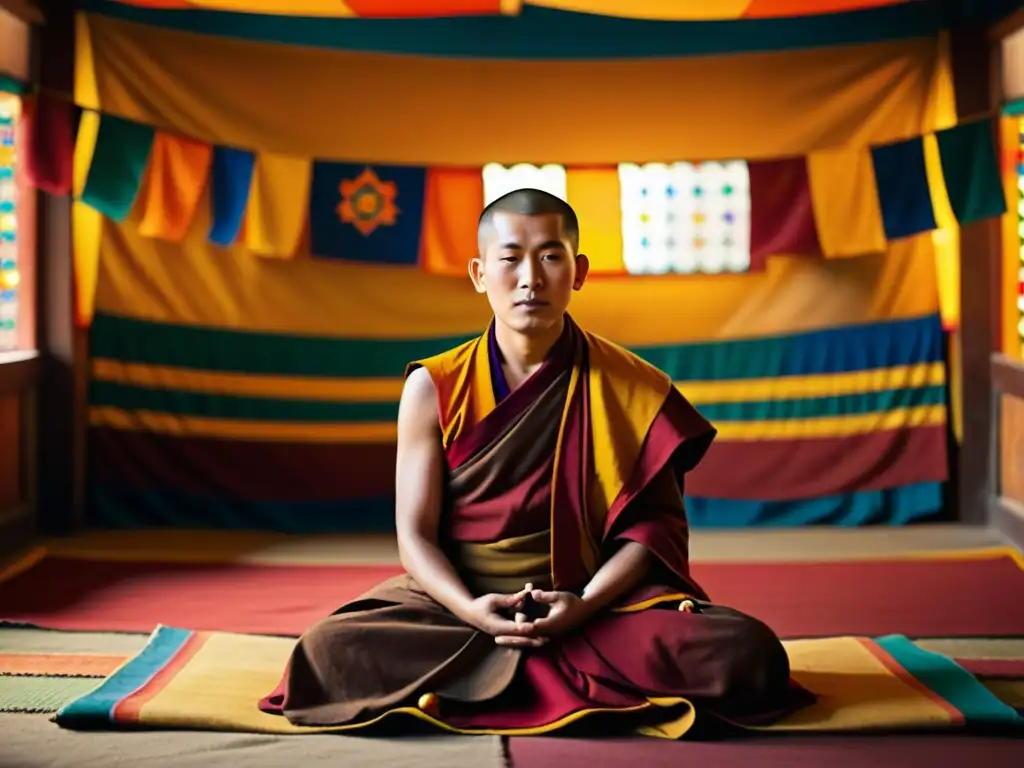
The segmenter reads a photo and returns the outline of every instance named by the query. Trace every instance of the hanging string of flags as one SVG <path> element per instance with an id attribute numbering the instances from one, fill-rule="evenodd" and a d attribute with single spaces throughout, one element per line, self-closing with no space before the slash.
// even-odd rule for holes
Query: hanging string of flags
<path id="1" fill-rule="evenodd" d="M 222 247 L 240 245 L 260 256 L 288 259 L 308 249 L 310 257 L 418 267 L 435 273 L 464 275 L 466 260 L 474 255 L 476 215 L 495 189 L 528 181 L 567 199 L 579 212 L 584 246 L 599 273 L 626 273 L 758 271 L 772 254 L 838 257 L 880 252 L 892 240 L 1002 214 L 1005 208 L 991 121 L 984 118 L 883 146 L 815 152 L 803 157 L 749 161 L 624 164 L 608 168 L 547 166 L 468 168 L 401 166 L 285 156 L 217 145 L 104 113 L 84 111 L 65 101 L 40 94 L 25 97 L 25 167 L 31 181 L 46 191 L 74 196 L 112 220 L 123 223 L 130 215 L 143 235 L 178 242 L 206 215 L 200 205 L 208 201 L 207 240 Z"/>

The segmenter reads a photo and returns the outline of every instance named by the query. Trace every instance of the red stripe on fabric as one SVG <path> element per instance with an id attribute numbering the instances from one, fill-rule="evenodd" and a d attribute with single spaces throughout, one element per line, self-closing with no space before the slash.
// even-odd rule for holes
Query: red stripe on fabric
<path id="1" fill-rule="evenodd" d="M 492 15 L 500 13 L 500 0 L 345 0 L 345 5 L 360 17 L 385 18 L 415 18 L 472 15 Z"/>
<path id="2" fill-rule="evenodd" d="M 708 451 L 701 464 L 691 472 L 686 481 L 686 494 L 696 497 L 767 501 L 817 497 L 857 491 L 877 490 L 924 482 L 942 482 L 948 478 L 947 434 L 944 425 L 906 430 L 891 430 L 844 437 L 801 440 L 716 441 Z"/>
<path id="3" fill-rule="evenodd" d="M 166 686 L 191 660 L 203 646 L 210 635 L 206 632 L 194 632 L 163 667 L 141 687 L 131 694 L 117 703 L 112 709 L 111 718 L 114 723 L 132 723 L 139 722 L 143 706 L 157 696 Z"/>
<path id="4" fill-rule="evenodd" d="M 750 231 L 751 271 L 765 270 L 767 257 L 773 254 L 821 256 L 821 249 L 814 217 L 806 162 L 804 158 L 786 158 L 788 159 L 750 162 L 748 166 L 750 189 L 751 220 Z"/>
<path id="5" fill-rule="evenodd" d="M 867 638 L 857 638 L 861 645 L 867 649 L 872 655 L 886 667 L 889 672 L 919 693 L 939 705 L 950 717 L 953 724 L 961 725 L 966 722 L 965 716 L 948 701 L 919 681 L 890 654 L 874 642 Z"/>
<path id="6" fill-rule="evenodd" d="M 92 427 L 89 432 L 89 456 L 91 476 L 98 482 L 141 491 L 169 489 L 200 495 L 259 501 L 309 501 L 385 497 L 394 495 L 395 444 L 290 444 L 178 437 L 123 431 L 106 427 Z"/>

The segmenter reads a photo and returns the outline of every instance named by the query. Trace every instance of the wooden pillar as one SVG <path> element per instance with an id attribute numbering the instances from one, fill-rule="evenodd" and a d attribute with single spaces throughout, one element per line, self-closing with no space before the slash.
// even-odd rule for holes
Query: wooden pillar
<path id="1" fill-rule="evenodd" d="M 991 353 L 1001 345 L 1001 272 L 999 242 L 999 219 L 993 218 L 969 224 L 961 229 L 961 318 L 959 334 L 962 393 L 963 433 L 957 468 L 957 517 L 961 523 L 987 524 L 991 468 L 995 459 L 993 448 Z M 986 112 L 998 103 L 998 87 L 993 87 L 993 78 L 999 74 L 998 58 L 993 61 L 986 27 L 973 25 L 954 29 L 951 35 L 951 48 L 958 114 L 962 118 Z"/>
<path id="2" fill-rule="evenodd" d="M 71 202 L 69 197 L 39 193 L 37 212 L 38 273 L 37 277 L 38 335 L 41 363 L 37 402 L 38 449 L 37 496 L 39 530 L 45 534 L 54 535 L 71 533 L 81 516 L 82 502 L 79 486 L 80 463 L 76 425 L 83 416 L 76 404 L 76 346 L 73 331 L 73 275 L 71 241 Z M 55 1 L 43 4 L 47 23 L 37 29 L 34 49 L 35 65 L 41 87 L 68 94 L 73 93 L 74 71 L 74 3 Z"/>

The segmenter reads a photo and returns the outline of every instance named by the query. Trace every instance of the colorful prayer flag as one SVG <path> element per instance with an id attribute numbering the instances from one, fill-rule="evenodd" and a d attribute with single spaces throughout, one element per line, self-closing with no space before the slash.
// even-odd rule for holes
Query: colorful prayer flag
<path id="1" fill-rule="evenodd" d="M 310 210 L 311 252 L 313 256 L 364 262 L 415 265 L 419 257 L 421 233 L 423 225 L 427 170 L 422 167 L 314 162 Z"/>
<path id="2" fill-rule="evenodd" d="M 567 168 L 565 178 L 566 198 L 577 214 L 580 227 L 580 251 L 588 256 L 591 274 L 624 274 L 626 270 L 623 260 L 623 236 L 621 224 L 621 191 L 618 167 Z"/>
<path id="3" fill-rule="evenodd" d="M 936 132 L 943 171 L 951 205 L 958 221 L 963 225 L 979 219 L 1003 214 L 1007 208 L 1001 183 L 991 120 L 987 119 L 963 124 Z"/>
<path id="4" fill-rule="evenodd" d="M 291 258 L 296 252 L 307 216 L 310 187 L 311 161 L 307 158 L 299 158 L 263 153 L 257 159 L 251 185 L 245 220 L 245 240 L 247 249 L 259 255 Z"/>
<path id="5" fill-rule="evenodd" d="M 827 150 L 811 154 L 807 159 L 809 179 L 815 219 L 823 254 L 827 258 L 841 258 L 881 252 L 887 247 L 870 151 L 866 149 Z"/>
<path id="6" fill-rule="evenodd" d="M 99 118 L 99 128 L 88 174 L 81 197 L 82 201 L 116 222 L 124 221 L 131 209 L 138 193 L 149 158 L 155 134 L 153 127 L 102 113 Z"/>
<path id="7" fill-rule="evenodd" d="M 420 258 L 420 265 L 425 271 L 436 274 L 467 276 L 469 261 L 477 255 L 477 229 L 478 217 L 483 205 L 484 189 L 481 169 L 430 168 L 427 172 Z"/>
<path id="8" fill-rule="evenodd" d="M 933 230 L 936 226 L 922 140 L 917 137 L 908 140 L 873 147 L 871 151 L 874 172 L 886 237 L 891 240 Z"/>
<path id="9" fill-rule="evenodd" d="M 75 107 L 69 102 L 40 95 L 36 99 L 24 101 L 24 154 L 26 178 L 31 185 L 50 194 L 61 195 L 69 193 L 72 185 L 73 166 Z"/>
<path id="10" fill-rule="evenodd" d="M 209 175 L 213 151 L 210 144 L 159 131 L 154 140 L 142 203 L 143 213 L 138 226 L 140 234 L 178 242 L 184 238 L 190 226 Z"/>
<path id="11" fill-rule="evenodd" d="M 212 222 L 208 239 L 215 244 L 226 247 L 234 243 L 238 235 L 244 216 L 249 196 L 255 161 L 254 153 L 242 150 L 219 146 L 214 149 L 212 167 Z"/>
<path id="12" fill-rule="evenodd" d="M 776 160 L 751 162 L 748 166 L 750 185 L 750 234 L 751 272 L 764 270 L 768 256 L 775 254 L 804 255 L 820 255 L 821 251 L 814 215 L 806 158 L 796 157 Z"/>

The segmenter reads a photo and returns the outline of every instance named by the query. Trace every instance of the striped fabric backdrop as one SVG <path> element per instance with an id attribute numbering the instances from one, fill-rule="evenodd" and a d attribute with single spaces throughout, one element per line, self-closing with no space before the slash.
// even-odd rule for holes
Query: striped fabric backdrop
<path id="1" fill-rule="evenodd" d="M 285 335 L 161 323 L 99 313 L 92 328 L 93 371 L 89 395 L 91 508 L 95 523 L 113 526 L 167 525 L 273 529 L 292 532 L 386 530 L 393 526 L 395 422 L 405 363 L 450 347 L 468 337 L 381 340 Z M 705 462 L 691 475 L 687 489 L 694 525 L 907 522 L 938 511 L 946 471 L 947 398 L 943 335 L 938 315 L 761 339 L 634 347 L 635 352 L 665 370 L 721 433 Z"/>

